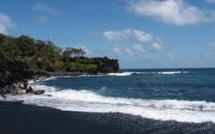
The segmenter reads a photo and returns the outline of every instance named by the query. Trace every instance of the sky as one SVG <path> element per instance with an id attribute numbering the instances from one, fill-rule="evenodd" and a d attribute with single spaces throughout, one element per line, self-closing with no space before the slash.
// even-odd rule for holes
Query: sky
<path id="1" fill-rule="evenodd" d="M 215 0 L 48 0 L 0 0 L 0 33 L 12 36 L 18 37 L 22 35 L 27 35 L 33 38 L 43 40 L 50 40 L 59 47 L 64 49 L 67 47 L 79 47 L 84 48 L 87 52 L 87 56 L 92 57 L 102 57 L 106 56 L 110 58 L 118 59 L 121 68 L 190 68 L 215 67 Z"/>

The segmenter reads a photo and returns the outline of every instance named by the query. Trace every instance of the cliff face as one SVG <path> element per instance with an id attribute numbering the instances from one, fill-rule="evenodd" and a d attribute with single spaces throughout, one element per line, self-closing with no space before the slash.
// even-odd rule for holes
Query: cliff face
<path id="1" fill-rule="evenodd" d="M 95 58 L 93 59 L 98 61 L 97 72 L 106 73 L 114 73 L 119 72 L 119 64 L 117 59 L 110 59 L 106 57 L 102 58 Z"/>

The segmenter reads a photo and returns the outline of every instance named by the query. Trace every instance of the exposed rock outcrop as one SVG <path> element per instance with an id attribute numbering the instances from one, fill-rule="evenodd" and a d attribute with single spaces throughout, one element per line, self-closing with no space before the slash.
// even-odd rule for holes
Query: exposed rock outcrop
<path id="1" fill-rule="evenodd" d="M 34 76 L 34 73 L 30 71 L 29 70 L 27 66 L 21 62 L 16 62 L 8 60 L 7 58 L 0 53 L 0 95 L 4 96 L 6 94 L 23 94 L 27 93 L 28 89 L 28 84 L 26 80 L 26 79 L 31 78 Z M 35 92 L 30 92 L 28 93 L 38 94 L 44 92 L 43 90 L 38 91 L 40 92 L 34 91 Z"/>
<path id="2" fill-rule="evenodd" d="M 98 67 L 96 71 L 101 73 L 114 73 L 119 72 L 119 64 L 117 59 L 110 59 L 106 57 L 102 58 L 94 58 L 94 61 L 95 59 L 98 63 Z"/>
<path id="3" fill-rule="evenodd" d="M 28 87 L 28 84 L 27 87 L 26 87 L 25 83 L 17 82 L 19 83 L 15 83 L 11 85 L 5 87 L 1 89 L 1 95 L 4 96 L 6 94 L 33 94 L 37 95 L 42 94 L 46 91 L 42 90 L 33 90 L 31 86 Z"/>

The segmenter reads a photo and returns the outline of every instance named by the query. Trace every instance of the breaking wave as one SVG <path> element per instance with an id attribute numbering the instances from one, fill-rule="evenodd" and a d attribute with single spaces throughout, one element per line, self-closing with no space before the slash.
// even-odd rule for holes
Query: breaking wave
<path id="1" fill-rule="evenodd" d="M 164 75 L 168 75 L 181 74 L 185 74 L 189 72 L 187 71 L 161 71 L 155 72 L 149 71 L 151 72 L 132 72 L 132 74 L 137 75 L 150 74 L 155 74 Z"/>
<path id="2" fill-rule="evenodd" d="M 108 73 L 107 76 L 124 76 L 137 75 L 152 74 L 156 74 L 167 75 L 182 74 L 188 73 L 188 71 L 164 71 L 154 72 L 148 71 L 150 72 L 129 72 L 115 73 Z"/>
<path id="3" fill-rule="evenodd" d="M 30 104 L 40 106 L 50 107 L 62 110 L 69 111 L 90 112 L 105 113 L 109 113 L 109 112 L 113 113 L 117 112 L 122 113 L 129 114 L 146 118 L 166 121 L 170 120 L 174 120 L 180 122 L 191 122 L 198 123 L 207 122 L 211 122 L 215 123 L 215 102 L 197 101 L 173 100 L 155 100 L 139 99 L 129 98 L 111 97 L 103 96 L 92 91 L 86 90 L 76 90 L 70 89 L 60 90 L 54 87 L 47 86 L 43 85 L 36 84 L 31 86 L 35 89 L 42 89 L 46 91 L 46 93 L 38 96 L 34 95 L 20 95 L 14 96 L 10 95 L 4 100 L 0 97 L 0 101 L 21 101 L 25 104 Z"/>
<path id="4" fill-rule="evenodd" d="M 158 72 L 158 74 L 162 74 L 167 75 L 172 74 L 176 74 L 189 73 L 186 71 L 165 71 L 163 72 Z"/>
<path id="5" fill-rule="evenodd" d="M 128 76 L 133 74 L 133 72 L 124 72 L 122 73 L 109 73 L 106 75 L 111 76 Z"/>

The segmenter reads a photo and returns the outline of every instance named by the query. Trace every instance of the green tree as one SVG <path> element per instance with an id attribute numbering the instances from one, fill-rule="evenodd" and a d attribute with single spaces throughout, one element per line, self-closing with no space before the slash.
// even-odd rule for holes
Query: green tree
<path id="1" fill-rule="evenodd" d="M 87 53 L 86 52 L 84 49 L 80 48 L 67 47 L 65 51 L 63 52 L 63 56 L 68 57 L 78 57 L 83 56 Z"/>

